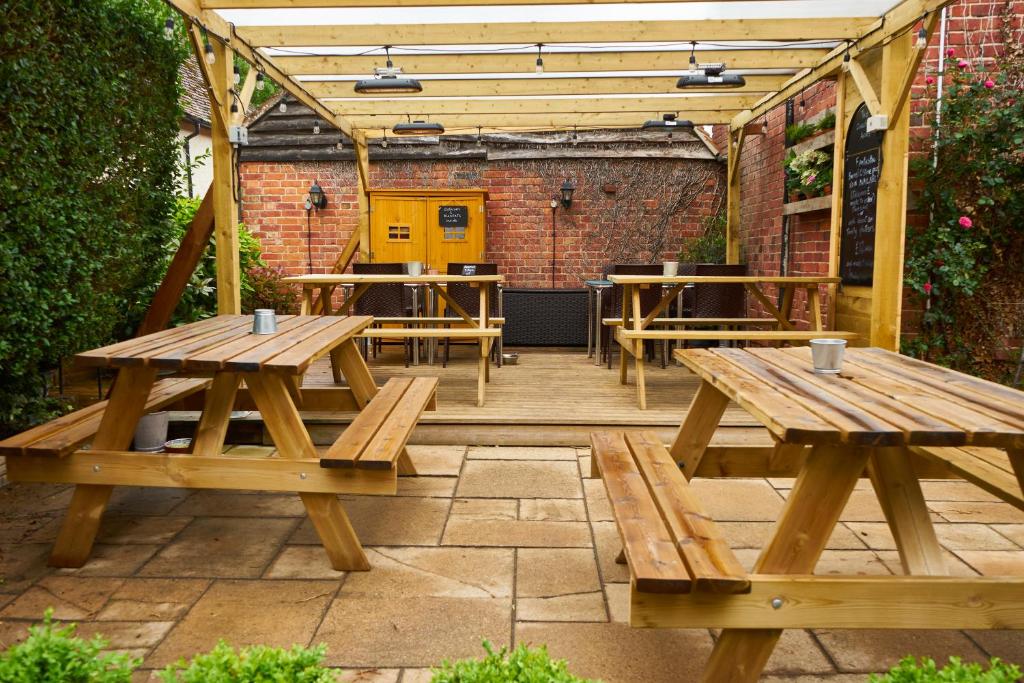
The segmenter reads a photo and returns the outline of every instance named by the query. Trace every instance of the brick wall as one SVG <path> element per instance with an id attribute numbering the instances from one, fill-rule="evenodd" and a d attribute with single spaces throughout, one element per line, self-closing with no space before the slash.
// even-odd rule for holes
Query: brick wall
<path id="1" fill-rule="evenodd" d="M 442 189 L 479 188 L 487 190 L 487 260 L 496 262 L 512 287 L 550 287 L 552 280 L 551 253 L 552 212 L 550 202 L 567 176 L 576 184 L 572 207 L 555 211 L 556 253 L 555 286 L 559 288 L 581 287 L 583 280 L 597 276 L 605 263 L 638 260 L 657 262 L 674 256 L 685 238 L 699 234 L 702 219 L 714 213 L 721 204 L 724 169 L 720 162 L 686 159 L 559 159 L 528 160 L 384 161 L 371 163 L 371 187 L 383 189 L 419 188 Z M 296 275 L 308 271 L 307 216 L 302 204 L 313 181 L 318 179 L 328 196 L 328 208 L 310 216 L 313 273 L 330 270 L 358 222 L 354 165 L 350 162 L 244 162 L 241 167 L 243 221 L 262 241 L 266 261 Z"/>
<path id="2" fill-rule="evenodd" d="M 742 257 L 752 274 L 779 274 L 782 255 L 783 224 L 782 215 L 784 176 L 782 165 L 785 152 L 785 106 L 779 106 L 767 114 L 768 132 L 766 136 L 747 136 L 741 161 L 741 227 Z M 948 6 L 944 49 L 953 51 L 953 61 L 963 58 L 971 63 L 971 69 L 980 75 L 993 68 L 995 59 L 1004 49 L 1000 32 L 1004 8 L 1008 6 L 1013 26 L 1020 32 L 1024 17 L 1024 2 L 964 0 Z M 789 221 L 788 275 L 827 274 L 830 213 L 826 210 L 792 216 Z M 913 154 L 927 154 L 930 131 L 928 116 L 934 108 L 940 57 L 938 27 L 930 43 L 911 92 L 911 148 Z M 820 82 L 794 99 L 794 120 L 800 123 L 835 105 L 835 88 L 833 82 Z M 905 292 L 903 325 L 904 333 L 912 333 L 918 323 L 923 303 L 913 292 Z M 926 223 L 926 217 L 913 213 L 913 181 L 911 177 L 908 221 L 912 226 Z M 727 147 L 725 127 L 715 127 L 713 139 L 723 152 Z M 803 293 L 798 293 L 794 309 L 800 318 L 803 311 Z M 755 302 L 750 305 L 751 314 L 761 315 L 760 306 Z M 828 302 L 823 300 L 823 308 L 827 314 Z"/>

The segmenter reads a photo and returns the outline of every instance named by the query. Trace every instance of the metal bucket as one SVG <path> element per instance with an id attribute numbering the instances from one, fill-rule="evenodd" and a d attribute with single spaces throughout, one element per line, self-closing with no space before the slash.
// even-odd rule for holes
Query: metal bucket
<path id="1" fill-rule="evenodd" d="M 679 263 L 676 261 L 668 261 L 663 263 L 663 276 L 668 277 L 674 277 L 678 275 L 678 267 Z"/>
<path id="2" fill-rule="evenodd" d="M 814 372 L 821 374 L 838 374 L 841 370 L 844 352 L 847 342 L 843 339 L 826 339 L 810 339 Z"/>
<path id="3" fill-rule="evenodd" d="M 518 365 L 519 354 L 514 352 L 512 353 L 502 353 L 502 365 Z"/>
<path id="4" fill-rule="evenodd" d="M 407 265 L 408 275 L 415 277 L 421 276 L 423 273 L 423 263 L 418 261 L 410 261 Z"/>
<path id="5" fill-rule="evenodd" d="M 254 314 L 252 333 L 260 335 L 271 334 L 277 332 L 276 315 L 274 309 L 255 309 Z"/>
<path id="6" fill-rule="evenodd" d="M 147 452 L 157 452 L 162 451 L 167 440 L 169 417 L 168 411 L 160 411 L 143 415 L 139 420 L 134 435 L 134 446 L 135 450 Z"/>

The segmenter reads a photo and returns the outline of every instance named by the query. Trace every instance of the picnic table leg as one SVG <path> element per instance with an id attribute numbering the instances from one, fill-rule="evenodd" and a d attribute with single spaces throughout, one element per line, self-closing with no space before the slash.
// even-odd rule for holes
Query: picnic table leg
<path id="1" fill-rule="evenodd" d="M 730 399 L 706 380 L 702 381 L 696 392 L 685 417 L 670 448 L 670 452 L 673 458 L 680 466 L 684 475 L 689 479 L 693 477 L 728 405 Z"/>
<path id="2" fill-rule="evenodd" d="M 197 427 L 192 451 L 193 455 L 212 456 L 221 456 L 235 398 L 240 382 L 240 374 L 229 372 L 219 372 L 215 376 L 206 397 L 203 410 Z"/>
<path id="3" fill-rule="evenodd" d="M 292 402 L 287 386 L 288 378 L 272 373 L 246 373 L 245 379 L 268 430 L 281 457 L 296 459 L 317 459 L 318 454 L 295 406 Z M 348 571 L 363 571 L 371 569 L 368 560 L 342 506 L 334 493 L 298 493 L 313 524 L 334 569 Z"/>
<path id="4" fill-rule="evenodd" d="M 902 447 L 876 448 L 870 459 L 868 468 L 871 481 L 896 543 L 904 570 L 907 574 L 930 575 L 946 575 L 947 571 L 939 542 L 936 536 L 919 482 L 911 464 L 910 453 Z"/>
<path id="5" fill-rule="evenodd" d="M 635 368 L 637 377 L 636 381 L 639 409 L 646 410 L 646 393 L 644 367 L 645 343 L 643 339 L 638 339 L 633 342 Z M 632 292 L 633 330 L 638 332 L 642 330 L 642 311 L 640 303 L 640 287 L 633 287 Z"/>
<path id="6" fill-rule="evenodd" d="M 820 294 L 817 284 L 806 289 L 807 296 L 806 303 L 808 318 L 812 326 L 815 331 L 824 331 L 824 323 L 822 315 Z"/>
<path id="7" fill-rule="evenodd" d="M 1024 490 L 1024 449 L 1007 449 L 1007 453 L 1013 470 L 1017 479 L 1018 483 L 1022 490 Z"/>
<path id="8" fill-rule="evenodd" d="M 622 321 L 620 329 L 624 330 L 627 329 L 630 313 L 632 285 L 623 285 L 621 308 Z M 619 378 L 620 384 L 626 384 L 628 375 L 626 351 L 627 340 L 620 341 L 619 358 Z M 615 330 L 609 330 L 612 335 L 612 340 L 616 341 L 614 334 Z M 609 362 L 611 351 L 612 341 L 609 342 Z"/>
<path id="9" fill-rule="evenodd" d="M 313 288 L 304 285 L 302 293 L 302 299 L 300 307 L 300 315 L 308 315 L 312 314 L 313 308 Z"/>
<path id="10" fill-rule="evenodd" d="M 125 450 L 130 447 L 136 426 L 145 409 L 145 403 L 156 377 L 156 369 L 147 367 L 122 368 L 119 372 L 92 446 L 93 450 Z M 81 484 L 76 487 L 49 559 L 50 566 L 69 568 L 80 567 L 87 561 L 96 537 L 103 513 L 113 490 L 111 485 L 89 485 Z"/>
<path id="11" fill-rule="evenodd" d="M 349 339 L 331 351 L 331 355 L 344 375 L 358 405 L 362 409 L 377 392 L 377 387 L 366 363 L 356 344 L 354 339 Z"/>
<path id="12" fill-rule="evenodd" d="M 869 450 L 864 448 L 831 445 L 813 447 L 788 498 L 771 539 L 755 563 L 754 573 L 779 574 L 811 574 L 868 460 Z M 724 629 L 717 641 L 701 679 L 706 683 L 751 683 L 757 680 L 782 633 L 782 629 Z"/>

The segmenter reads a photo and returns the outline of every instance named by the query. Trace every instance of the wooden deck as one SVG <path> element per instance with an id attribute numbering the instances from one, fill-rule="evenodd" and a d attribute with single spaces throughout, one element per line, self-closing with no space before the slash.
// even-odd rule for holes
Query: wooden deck
<path id="1" fill-rule="evenodd" d="M 504 445 L 586 445 L 592 429 L 611 426 L 648 427 L 670 438 L 680 423 L 700 380 L 686 369 L 673 364 L 663 370 L 652 362 L 648 376 L 648 410 L 637 409 L 635 384 L 619 385 L 617 368 L 596 367 L 582 349 L 518 348 L 519 364 L 492 369 L 485 407 L 476 407 L 476 347 L 453 346 L 449 366 L 420 364 L 405 369 L 400 349 L 388 348 L 368 364 L 379 385 L 394 376 L 439 376 L 438 411 L 423 413 L 413 443 L 458 443 Z M 722 421 L 724 427 L 748 429 L 761 426 L 739 407 L 730 407 Z M 331 384 L 330 368 L 325 361 L 314 366 L 307 376 L 306 385 Z M 311 419 L 329 429 L 330 423 L 344 424 L 346 416 L 316 416 Z"/>

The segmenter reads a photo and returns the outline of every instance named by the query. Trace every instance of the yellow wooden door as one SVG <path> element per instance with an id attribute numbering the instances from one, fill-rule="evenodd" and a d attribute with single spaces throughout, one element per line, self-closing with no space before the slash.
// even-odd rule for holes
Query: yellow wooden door
<path id="1" fill-rule="evenodd" d="M 428 243 L 426 236 L 426 199 L 422 197 L 374 197 L 372 201 L 371 224 L 371 262 L 390 262 L 427 261 Z"/>
<path id="2" fill-rule="evenodd" d="M 449 262 L 483 262 L 485 257 L 485 218 L 483 197 L 470 195 L 462 197 L 429 198 L 426 203 L 427 249 L 429 268 L 437 269 L 439 273 L 445 273 Z"/>

